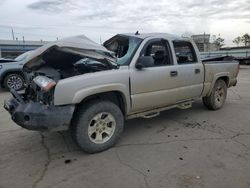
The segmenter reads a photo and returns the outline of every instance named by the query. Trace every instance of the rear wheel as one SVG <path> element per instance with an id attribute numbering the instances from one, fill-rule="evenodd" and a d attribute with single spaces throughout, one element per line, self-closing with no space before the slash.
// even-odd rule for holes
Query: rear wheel
<path id="1" fill-rule="evenodd" d="M 213 110 L 217 110 L 223 107 L 224 104 L 226 99 L 227 93 L 227 86 L 224 80 L 218 79 L 220 80 L 217 80 L 212 91 L 210 95 L 206 97 L 203 97 L 203 103 L 208 109 Z"/>
<path id="2" fill-rule="evenodd" d="M 9 90 L 13 89 L 17 91 L 18 91 L 24 88 L 24 80 L 23 76 L 19 75 L 21 74 L 15 73 L 11 73 L 13 74 L 8 74 L 4 79 L 4 87 Z"/>
<path id="3" fill-rule="evenodd" d="M 88 153 L 94 153 L 102 151 L 107 149 L 113 146 L 117 142 L 121 135 L 123 131 L 124 119 L 123 115 L 119 107 L 115 104 L 109 101 L 98 100 L 88 103 L 80 108 L 73 122 L 72 133 L 73 138 L 74 138 L 81 149 Z"/>

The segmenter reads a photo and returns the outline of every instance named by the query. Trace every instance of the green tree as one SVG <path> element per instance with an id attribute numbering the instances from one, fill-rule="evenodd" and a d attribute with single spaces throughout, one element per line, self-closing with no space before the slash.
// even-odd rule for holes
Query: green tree
<path id="1" fill-rule="evenodd" d="M 244 44 L 246 46 L 250 45 L 250 35 L 247 33 L 245 34 L 241 37 L 241 40 Z"/>
<path id="2" fill-rule="evenodd" d="M 237 37 L 233 40 L 233 44 L 234 42 L 238 47 L 241 42 L 242 42 L 242 38 L 239 36 Z"/>

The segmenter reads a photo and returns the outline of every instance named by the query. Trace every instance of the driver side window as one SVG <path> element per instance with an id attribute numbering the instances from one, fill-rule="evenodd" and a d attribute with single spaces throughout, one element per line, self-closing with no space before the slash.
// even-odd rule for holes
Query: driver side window
<path id="1" fill-rule="evenodd" d="M 146 59 L 152 59 L 149 61 L 141 62 L 143 63 L 145 67 L 154 67 L 161 66 L 172 65 L 172 63 L 170 55 L 170 49 L 167 41 L 163 39 L 161 39 L 157 40 L 149 41 L 145 46 L 142 51 L 141 56 L 149 57 Z"/>

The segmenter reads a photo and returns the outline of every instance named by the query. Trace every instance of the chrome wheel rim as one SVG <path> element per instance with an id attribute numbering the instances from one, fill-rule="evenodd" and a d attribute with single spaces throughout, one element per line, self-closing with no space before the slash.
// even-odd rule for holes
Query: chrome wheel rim
<path id="1" fill-rule="evenodd" d="M 16 75 L 12 75 L 8 78 L 7 83 L 8 88 L 12 89 L 17 90 L 21 89 L 23 85 L 23 81 L 20 76 Z"/>
<path id="2" fill-rule="evenodd" d="M 224 102 L 225 94 L 224 89 L 221 87 L 217 87 L 215 91 L 215 102 L 219 105 L 220 105 Z"/>
<path id="3" fill-rule="evenodd" d="M 116 122 L 114 117 L 110 113 L 104 112 L 103 112 L 95 115 L 91 120 L 88 127 L 88 135 L 91 141 L 96 144 L 102 144 L 108 141 L 113 135 L 115 131 L 116 126 Z"/>

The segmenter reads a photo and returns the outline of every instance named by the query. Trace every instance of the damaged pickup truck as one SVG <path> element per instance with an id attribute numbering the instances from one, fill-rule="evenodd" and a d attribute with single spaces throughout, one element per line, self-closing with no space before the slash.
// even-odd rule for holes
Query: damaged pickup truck
<path id="1" fill-rule="evenodd" d="M 183 109 L 191 107 L 194 100 L 202 97 L 204 105 L 209 109 L 218 110 L 223 106 L 227 95 L 227 88 L 236 85 L 239 68 L 238 62 L 230 60 L 211 61 L 207 60 L 202 61 L 197 48 L 193 41 L 187 38 L 182 38 L 166 34 L 140 34 L 119 34 L 106 41 L 103 46 L 95 43 L 84 36 L 71 37 L 47 44 L 31 53 L 24 66 L 27 85 L 23 93 L 11 91 L 13 97 L 5 102 L 4 107 L 11 115 L 13 121 L 26 129 L 44 131 L 70 130 L 79 147 L 89 153 L 100 152 L 113 146 L 117 141 L 123 132 L 124 120 L 139 117 L 149 118 L 157 116 L 161 111 L 177 107 Z"/>

